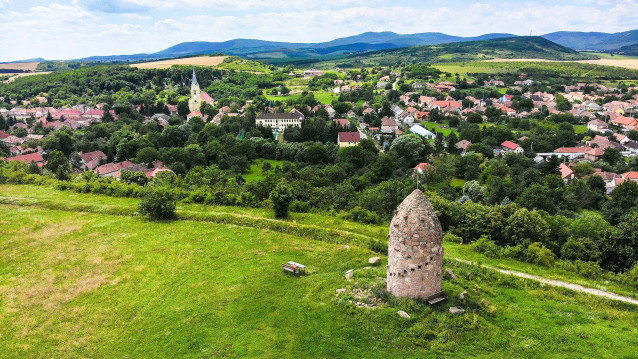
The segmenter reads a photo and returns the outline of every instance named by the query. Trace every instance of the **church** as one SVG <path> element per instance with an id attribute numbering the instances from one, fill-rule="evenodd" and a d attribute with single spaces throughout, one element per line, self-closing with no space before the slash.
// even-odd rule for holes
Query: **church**
<path id="1" fill-rule="evenodd" d="M 198 116 L 202 116 L 200 111 L 202 103 L 207 103 L 214 107 L 214 99 L 210 95 L 205 92 L 201 91 L 196 75 L 194 68 L 193 73 L 191 85 L 191 98 L 189 101 L 189 109 L 192 114 L 196 112 L 200 112 Z"/>

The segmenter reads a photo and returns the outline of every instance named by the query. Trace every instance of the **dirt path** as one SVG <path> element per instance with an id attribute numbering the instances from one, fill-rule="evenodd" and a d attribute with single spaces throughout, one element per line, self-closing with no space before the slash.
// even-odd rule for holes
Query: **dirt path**
<path id="1" fill-rule="evenodd" d="M 505 274 L 537 281 L 548 285 L 566 288 L 572 290 L 610 299 L 638 305 L 638 299 L 624 296 L 614 293 L 597 289 L 585 287 L 577 284 L 557 280 L 547 279 L 542 277 L 521 272 L 506 270 L 488 266 L 483 266 L 483 267 Z M 456 261 L 472 265 L 476 265 L 476 263 L 458 258 L 454 258 Z"/>

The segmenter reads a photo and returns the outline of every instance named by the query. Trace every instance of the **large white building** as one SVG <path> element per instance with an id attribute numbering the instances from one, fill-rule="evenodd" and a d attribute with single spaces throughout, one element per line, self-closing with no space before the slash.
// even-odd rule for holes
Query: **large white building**
<path id="1" fill-rule="evenodd" d="M 304 115 L 297 111 L 294 111 L 290 113 L 263 113 L 257 116 L 256 121 L 257 126 L 271 127 L 273 131 L 281 132 L 285 132 L 286 129 L 293 126 L 300 127 L 304 119 Z"/>

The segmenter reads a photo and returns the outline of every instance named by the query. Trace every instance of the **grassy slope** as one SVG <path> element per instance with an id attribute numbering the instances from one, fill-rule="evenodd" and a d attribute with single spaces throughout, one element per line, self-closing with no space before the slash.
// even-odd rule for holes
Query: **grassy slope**
<path id="1" fill-rule="evenodd" d="M 608 66 L 595 65 L 573 62 L 527 62 L 523 61 L 501 62 L 493 62 L 478 61 L 474 62 L 444 63 L 433 64 L 434 67 L 442 71 L 463 76 L 480 73 L 483 74 L 494 74 L 515 73 L 524 72 L 532 75 L 537 73 L 546 75 L 550 74 L 575 79 L 605 80 L 614 79 L 622 79 L 633 80 L 638 79 L 638 71 L 630 69 Z"/>
<path id="2" fill-rule="evenodd" d="M 353 267 L 358 285 L 379 284 L 385 268 L 362 269 L 372 252 L 353 246 L 349 248 L 261 229 L 194 221 L 153 222 L 137 217 L 75 212 L 1 204 L 0 221 L 0 335 L 0 352 L 13 357 L 41 357 L 54 352 L 59 356 L 124 357 L 208 357 L 231 356 L 254 357 L 396 357 L 441 355 L 499 357 L 577 356 L 612 357 L 632 356 L 638 341 L 638 314 L 634 307 L 548 287 L 456 263 L 447 263 L 460 276 L 458 280 L 445 279 L 444 287 L 451 297 L 446 306 L 431 308 L 409 302 L 392 301 L 390 306 L 375 311 L 334 304 L 334 289 L 348 286 L 342 272 Z M 135 200 L 59 192 L 30 186 L 1 186 L 0 197 L 30 196 L 44 201 L 96 202 L 103 206 L 119 204 L 133 205 Z M 365 226 L 329 221 L 330 217 L 316 216 L 312 219 L 294 215 L 295 220 L 309 223 L 326 220 L 325 226 L 351 230 L 372 235 L 385 235 L 385 226 Z M 296 279 L 280 274 L 279 263 L 292 259 L 310 265 L 312 276 Z M 447 314 L 447 307 L 458 303 L 469 309 L 468 314 L 454 318 Z M 447 256 L 463 253 L 463 247 L 446 245 Z M 413 319 L 403 320 L 395 314 L 399 308 L 408 311 Z M 467 289 L 471 299 L 461 304 L 457 295 Z M 244 209 L 245 213 L 260 215 L 261 210 Z"/>

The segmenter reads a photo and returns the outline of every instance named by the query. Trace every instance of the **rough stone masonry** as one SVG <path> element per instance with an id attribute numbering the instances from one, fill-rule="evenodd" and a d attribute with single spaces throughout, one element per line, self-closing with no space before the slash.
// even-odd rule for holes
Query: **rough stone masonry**
<path id="1" fill-rule="evenodd" d="M 396 297 L 427 298 L 442 291 L 442 265 L 444 252 L 442 243 L 443 235 L 440 223 L 430 203 L 422 192 L 418 189 L 413 192 L 400 204 L 390 225 L 387 274 L 387 290 Z"/>

